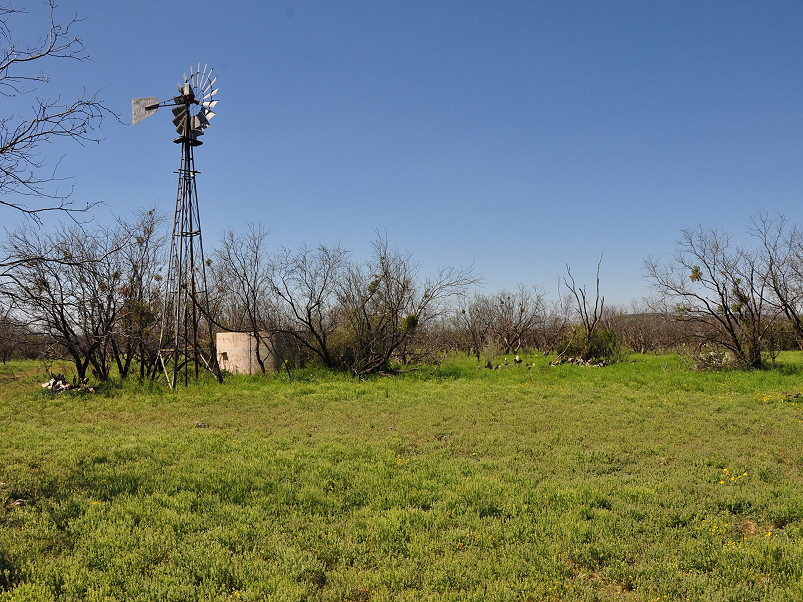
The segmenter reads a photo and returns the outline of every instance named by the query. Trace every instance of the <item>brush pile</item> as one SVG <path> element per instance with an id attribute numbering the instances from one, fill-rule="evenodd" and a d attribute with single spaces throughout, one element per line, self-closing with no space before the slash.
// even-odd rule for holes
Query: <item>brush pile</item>
<path id="1" fill-rule="evenodd" d="M 61 393 L 65 391 L 73 391 L 93 393 L 95 392 L 94 388 L 88 386 L 88 379 L 84 378 L 71 382 L 68 381 L 63 374 L 53 375 L 51 372 L 51 379 L 40 386 L 56 393 Z"/>

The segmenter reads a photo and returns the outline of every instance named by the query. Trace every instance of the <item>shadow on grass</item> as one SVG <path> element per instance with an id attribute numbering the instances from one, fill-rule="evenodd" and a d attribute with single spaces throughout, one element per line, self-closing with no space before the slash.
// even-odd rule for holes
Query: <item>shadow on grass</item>
<path id="1" fill-rule="evenodd" d="M 775 366 L 767 366 L 763 369 L 770 371 L 776 371 L 785 376 L 803 376 L 803 364 L 797 363 L 778 362 Z"/>

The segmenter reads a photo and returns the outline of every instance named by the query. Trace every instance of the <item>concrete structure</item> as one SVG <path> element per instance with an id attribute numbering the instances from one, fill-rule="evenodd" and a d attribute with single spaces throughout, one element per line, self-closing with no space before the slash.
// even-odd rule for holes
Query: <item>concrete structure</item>
<path id="1" fill-rule="evenodd" d="M 221 369 L 233 373 L 257 374 L 261 372 L 257 356 L 257 344 L 256 339 L 251 333 L 237 332 L 219 332 L 216 336 L 216 344 L 218 360 Z M 266 371 L 277 371 L 282 369 L 284 361 L 289 361 L 294 368 L 296 361 L 296 353 L 288 337 L 273 336 L 275 337 L 264 337 L 259 349 L 260 355 L 265 365 Z"/>

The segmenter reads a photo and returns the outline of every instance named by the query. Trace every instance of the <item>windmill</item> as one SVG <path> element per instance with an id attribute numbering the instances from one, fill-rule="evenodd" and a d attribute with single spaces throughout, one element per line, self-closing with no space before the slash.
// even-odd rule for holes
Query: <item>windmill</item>
<path id="1" fill-rule="evenodd" d="M 178 83 L 178 95 L 167 101 L 159 101 L 156 97 L 132 98 L 132 124 L 135 125 L 155 113 L 162 107 L 171 107 L 178 137 L 172 142 L 181 145 L 181 159 L 178 171 L 178 185 L 164 294 L 158 361 L 171 389 L 175 388 L 182 377 L 187 386 L 192 365 L 196 381 L 201 368 L 209 370 L 222 382 L 222 376 L 215 351 L 212 327 L 207 311 L 209 307 L 206 274 L 197 197 L 196 176 L 193 149 L 202 144 L 199 138 L 209 126 L 209 120 L 214 116 L 218 89 L 213 87 L 217 78 L 212 78 L 212 69 L 205 65 L 202 72 L 199 63 L 196 69 L 190 68 L 189 77 L 185 72 L 183 83 Z"/>

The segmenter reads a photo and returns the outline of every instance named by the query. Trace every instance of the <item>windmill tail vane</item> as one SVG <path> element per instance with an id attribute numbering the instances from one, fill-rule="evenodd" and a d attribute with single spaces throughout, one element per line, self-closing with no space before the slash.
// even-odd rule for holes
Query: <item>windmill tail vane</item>
<path id="1" fill-rule="evenodd" d="M 178 187 L 164 292 L 158 363 L 171 389 L 175 388 L 181 379 L 188 385 L 191 365 L 197 381 L 200 367 L 209 370 L 222 382 L 222 375 L 215 350 L 213 325 L 208 313 L 209 304 L 197 194 L 196 171 L 194 161 L 193 148 L 202 144 L 199 138 L 209 126 L 217 101 L 218 88 L 213 88 L 217 78 L 212 76 L 212 69 L 198 64 L 197 69 L 190 69 L 189 77 L 185 72 L 183 82 L 178 84 L 178 95 L 161 102 L 157 97 L 132 98 L 132 126 L 137 124 L 157 112 L 159 108 L 170 107 L 173 115 L 172 122 L 179 137 L 173 140 L 181 145 L 181 161 L 178 173 Z M 154 370 L 154 379 L 159 375 Z"/>
<path id="2" fill-rule="evenodd" d="M 148 117 L 156 113 L 159 108 L 180 106 L 185 104 L 185 99 L 183 96 L 179 96 L 163 101 L 159 101 L 157 97 L 141 97 L 132 99 L 132 125 L 136 125 Z M 186 104 L 201 104 L 198 99 L 192 98 Z"/>

